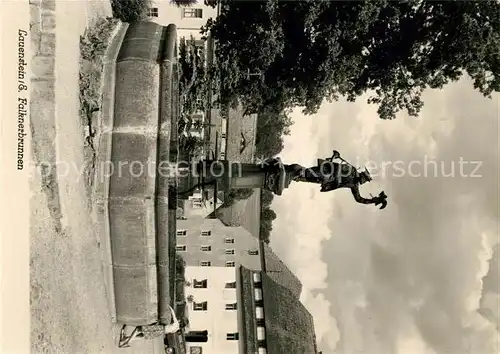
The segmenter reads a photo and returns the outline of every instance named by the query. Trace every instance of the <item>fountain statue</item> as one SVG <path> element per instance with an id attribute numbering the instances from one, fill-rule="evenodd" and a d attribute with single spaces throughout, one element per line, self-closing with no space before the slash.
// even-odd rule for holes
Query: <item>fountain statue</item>
<path id="1" fill-rule="evenodd" d="M 288 188 L 291 182 L 299 182 L 320 184 L 320 192 L 327 192 L 343 188 L 349 188 L 356 202 L 363 204 L 373 204 L 383 209 L 387 206 L 387 195 L 383 191 L 374 197 L 365 198 L 360 195 L 359 189 L 361 185 L 371 181 L 372 179 L 367 169 L 360 171 L 341 157 L 338 151 L 334 150 L 331 157 L 324 159 L 318 159 L 316 166 L 304 167 L 298 164 L 284 164 L 279 157 L 268 159 L 256 164 L 214 160 L 205 160 L 198 163 L 196 171 L 206 178 L 205 185 L 217 183 L 218 187 L 226 191 L 235 188 L 264 188 L 280 196 L 284 189 Z"/>

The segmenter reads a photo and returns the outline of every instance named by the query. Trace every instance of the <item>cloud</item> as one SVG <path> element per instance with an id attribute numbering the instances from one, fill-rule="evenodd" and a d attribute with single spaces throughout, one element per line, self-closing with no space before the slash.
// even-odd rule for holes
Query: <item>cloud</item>
<path id="1" fill-rule="evenodd" d="M 301 300 L 306 307 L 314 317 L 316 335 L 319 341 L 323 340 L 329 345 L 334 347 L 339 338 L 339 332 L 335 320 L 330 313 L 331 304 L 320 291 L 327 288 L 327 264 L 322 258 L 322 244 L 331 237 L 331 232 L 326 223 L 332 211 L 332 196 L 319 193 L 316 185 L 300 184 L 295 184 L 285 191 L 283 197 L 275 197 L 272 207 L 279 214 L 273 225 L 273 233 L 271 239 L 271 246 L 301 281 L 303 286 Z M 285 149 L 281 155 L 284 160 L 296 162 L 308 165 L 314 161 L 318 153 L 317 138 L 323 131 L 317 127 L 324 126 L 329 117 L 325 115 L 318 115 L 318 119 L 313 121 L 306 117 L 301 117 L 296 110 L 294 118 L 295 123 L 292 128 L 291 135 L 285 138 Z"/>
<path id="2" fill-rule="evenodd" d="M 329 224 L 334 236 L 325 246 L 324 254 L 329 254 L 328 298 L 339 298 L 333 311 L 338 321 L 342 337 L 337 349 L 338 353 L 351 353 L 354 347 L 362 347 L 370 353 L 402 353 L 401 341 L 419 343 L 437 352 L 463 353 L 470 352 L 484 354 L 494 352 L 498 346 L 496 332 L 477 313 L 482 286 L 481 279 L 487 271 L 491 250 L 487 239 L 498 232 L 496 219 L 498 215 L 498 123 L 496 119 L 498 101 L 488 101 L 472 91 L 470 83 L 462 81 L 440 92 L 426 94 L 424 111 L 418 120 L 403 116 L 391 122 L 378 121 L 372 129 L 373 135 L 363 134 L 353 144 L 345 143 L 346 153 L 362 160 L 401 162 L 405 175 L 394 176 L 394 167 L 363 190 L 374 192 L 384 188 L 389 196 L 389 206 L 384 212 L 355 204 L 350 196 L 343 193 L 336 193 L 335 202 L 342 211 L 342 217 L 332 217 Z M 351 135 L 368 121 L 377 120 L 375 112 L 368 114 L 368 109 L 357 109 L 360 113 L 355 119 L 349 118 Z M 366 307 L 359 309 L 355 321 L 343 321 L 354 306 L 350 297 L 366 297 Z M 345 283 L 353 281 L 360 284 L 358 296 L 341 296 Z M 426 159 L 437 163 L 428 165 L 429 171 L 437 165 L 436 176 L 433 171 L 426 176 L 410 176 L 408 167 L 413 163 L 414 171 L 423 174 Z M 480 162 L 479 177 L 467 177 Z M 460 176 L 459 163 L 461 158 L 469 164 L 463 165 L 465 173 Z M 332 125 L 330 136 L 338 137 Z M 352 331 L 361 334 L 352 341 Z M 454 167 L 454 176 L 445 177 L 442 172 L 451 174 Z"/>
<path id="3" fill-rule="evenodd" d="M 309 292 L 304 298 L 320 326 L 319 333 L 340 333 L 339 343 L 327 342 L 328 334 L 321 335 L 324 353 L 352 353 L 362 350 L 371 354 L 406 353 L 409 347 L 413 353 L 467 353 L 488 354 L 498 351 L 498 333 L 494 325 L 477 312 L 482 292 L 482 279 L 488 270 L 492 244 L 498 236 L 498 169 L 499 149 L 498 128 L 499 94 L 489 101 L 474 91 L 469 81 L 463 80 L 440 91 L 427 92 L 424 97 L 425 106 L 419 119 L 401 116 L 393 122 L 377 119 L 376 108 L 365 104 L 363 99 L 356 103 L 339 102 L 324 105 L 317 117 L 294 117 L 296 125 L 282 155 L 286 162 L 313 163 L 317 157 L 330 155 L 332 149 L 337 149 L 347 159 L 361 165 L 368 161 L 389 163 L 382 174 L 362 189 L 362 194 L 377 193 L 383 188 L 389 196 L 389 207 L 382 212 L 371 206 L 357 205 L 348 191 L 318 194 L 314 186 L 291 186 L 275 204 L 278 217 L 271 239 L 276 250 L 306 284 Z M 310 136 L 313 125 L 306 120 L 314 120 L 316 135 Z"/>

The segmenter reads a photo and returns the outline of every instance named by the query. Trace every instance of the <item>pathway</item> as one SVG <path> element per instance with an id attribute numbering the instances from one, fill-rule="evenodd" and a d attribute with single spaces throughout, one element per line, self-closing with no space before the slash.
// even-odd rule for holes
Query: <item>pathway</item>
<path id="1" fill-rule="evenodd" d="M 111 15 L 110 1 L 75 1 L 31 0 L 32 34 L 32 43 L 39 47 L 39 52 L 33 51 L 33 66 L 32 101 L 31 108 L 34 154 L 38 165 L 44 161 L 57 166 L 58 177 L 55 173 L 35 174 L 31 181 L 32 197 L 30 206 L 32 214 L 31 229 L 31 319 L 32 351 L 38 353 L 161 353 L 163 349 L 159 343 L 144 342 L 127 349 L 117 349 L 115 341 L 119 326 L 112 325 L 101 255 L 101 245 L 98 241 L 90 213 L 90 204 L 86 195 L 84 181 L 81 173 L 84 163 L 84 132 L 79 116 L 78 80 L 79 66 L 79 37 L 97 17 Z"/>

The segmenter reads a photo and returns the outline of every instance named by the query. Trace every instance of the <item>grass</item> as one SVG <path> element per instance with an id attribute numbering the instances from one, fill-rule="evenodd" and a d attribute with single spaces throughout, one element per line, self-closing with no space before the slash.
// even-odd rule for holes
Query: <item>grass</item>
<path id="1" fill-rule="evenodd" d="M 92 118 L 88 116 L 93 112 L 99 110 L 100 87 L 104 56 L 108 45 L 108 41 L 113 30 L 118 21 L 112 18 L 102 18 L 97 21 L 95 25 L 86 29 L 84 33 L 80 38 L 80 100 L 81 104 L 80 111 L 81 115 L 87 118 Z"/>
<path id="2" fill-rule="evenodd" d="M 147 18 L 147 14 L 152 2 L 151 0 L 111 0 L 111 4 L 113 16 L 123 22 L 133 23 L 138 22 Z"/>
<path id="3" fill-rule="evenodd" d="M 226 159 L 230 161 L 236 161 L 244 163 L 252 163 L 255 146 L 256 126 L 256 116 L 244 116 L 241 105 L 236 109 L 230 109 L 227 115 L 227 146 Z M 260 215 L 260 190 L 255 188 L 253 193 L 249 198 L 228 203 L 223 204 L 218 210 L 217 217 L 227 225 L 236 226 L 242 226 L 256 237 L 259 235 Z M 240 152 L 242 133 L 246 141 L 246 148 Z M 215 122 L 217 127 L 221 125 L 220 118 Z M 225 199 L 230 199 L 228 195 Z"/>
<path id="4" fill-rule="evenodd" d="M 90 188 L 92 184 L 92 178 L 96 155 L 93 140 L 96 133 L 96 116 L 100 108 L 101 84 L 101 77 L 103 69 L 103 61 L 108 46 L 108 42 L 113 30 L 118 22 L 118 20 L 113 18 L 100 18 L 94 25 L 86 29 L 84 33 L 80 38 L 80 64 L 79 81 L 80 117 L 86 133 L 85 152 L 85 159 L 88 163 L 85 170 L 86 185 L 88 188 L 87 193 L 90 193 Z"/>

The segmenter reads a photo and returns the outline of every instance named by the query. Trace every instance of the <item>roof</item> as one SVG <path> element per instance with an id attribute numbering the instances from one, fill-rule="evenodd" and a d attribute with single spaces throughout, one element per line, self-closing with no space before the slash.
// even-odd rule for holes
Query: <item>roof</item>
<path id="1" fill-rule="evenodd" d="M 302 284 L 298 278 L 287 266 L 274 252 L 270 246 L 264 243 L 263 249 L 264 253 L 264 260 L 265 264 L 263 266 L 266 273 L 271 279 L 280 285 L 290 290 L 295 297 L 299 298 L 301 293 L 302 288 Z"/>
<path id="2" fill-rule="evenodd" d="M 267 350 L 268 354 L 277 354 L 282 353 L 293 354 L 316 353 L 317 351 L 313 317 L 295 295 L 289 290 L 273 281 L 270 277 L 265 274 L 261 274 L 262 281 Z"/>
<path id="3" fill-rule="evenodd" d="M 253 293 L 252 271 L 240 265 L 240 275 L 242 299 L 241 303 L 243 318 L 243 329 L 239 332 L 243 333 L 244 349 L 243 353 L 250 354 L 257 352 L 257 336 L 256 332 L 255 305 Z"/>
<path id="4" fill-rule="evenodd" d="M 272 278 L 261 272 L 265 325 L 267 353 L 272 354 L 301 354 L 308 353 L 312 354 L 317 352 L 313 318 L 298 298 L 288 289 L 275 282 Z M 241 331 L 244 342 L 244 354 L 254 354 L 258 350 L 256 330 L 255 305 L 252 277 L 253 272 L 244 267 L 240 267 L 242 300 L 243 327 Z"/>

